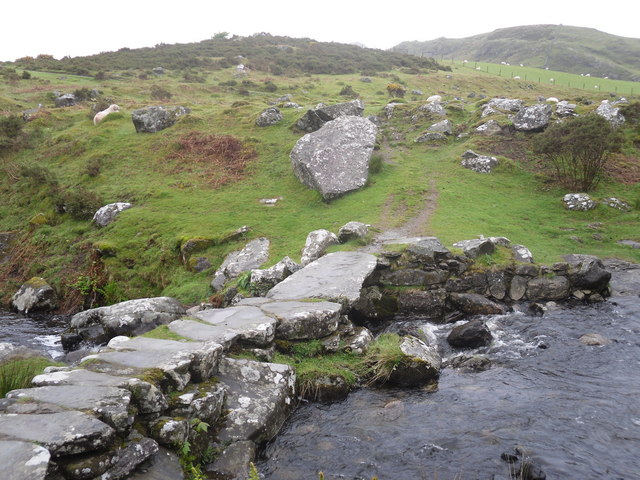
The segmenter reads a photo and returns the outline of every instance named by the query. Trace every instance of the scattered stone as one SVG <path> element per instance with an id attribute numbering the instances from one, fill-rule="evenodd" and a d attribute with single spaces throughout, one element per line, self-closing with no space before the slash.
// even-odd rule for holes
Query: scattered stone
<path id="1" fill-rule="evenodd" d="M 364 110 L 364 105 L 360 99 L 349 102 L 327 106 L 323 104 L 319 104 L 313 109 L 308 110 L 307 113 L 296 122 L 296 127 L 301 130 L 309 133 L 320 129 L 325 123 L 343 116 L 356 116 L 361 117 Z"/>
<path id="2" fill-rule="evenodd" d="M 476 258 L 481 255 L 485 255 L 494 253 L 495 249 L 495 244 L 489 239 L 484 238 L 478 239 L 465 240 L 454 243 L 453 246 L 457 248 L 461 248 L 466 256 L 470 258 Z"/>
<path id="3" fill-rule="evenodd" d="M 294 172 L 296 176 L 304 185 L 319 192 L 325 200 L 330 200 L 365 186 L 368 178 L 369 163 L 376 139 L 377 127 L 368 119 L 352 116 L 342 116 L 333 121 L 329 121 L 319 130 L 304 136 L 296 143 L 290 155 Z"/>
<path id="4" fill-rule="evenodd" d="M 213 266 L 212 265 L 208 258 L 204 257 L 194 257 L 189 259 L 189 265 L 191 269 L 195 272 L 200 273 L 209 269 Z"/>
<path id="5" fill-rule="evenodd" d="M 19 312 L 27 314 L 36 311 L 50 311 L 57 308 L 57 296 L 54 289 L 41 277 L 33 277 L 24 283 L 16 293 L 12 296 L 11 303 L 12 308 Z"/>
<path id="6" fill-rule="evenodd" d="M 372 79 L 369 77 L 361 77 L 360 80 L 361 82 L 366 83 L 372 83 Z"/>
<path id="7" fill-rule="evenodd" d="M 109 306 L 96 308 L 84 311 L 74 315 L 70 323 L 70 331 L 79 334 L 85 342 L 100 343 L 105 343 L 110 339 L 119 335 L 139 335 L 155 328 L 160 325 L 166 324 L 184 315 L 186 311 L 178 301 L 170 297 L 149 298 L 130 300 Z"/>
<path id="8" fill-rule="evenodd" d="M 513 112 L 517 112 L 521 110 L 524 106 L 523 101 L 518 99 L 498 98 L 493 98 L 485 105 L 488 107 L 504 111 Z"/>
<path id="9" fill-rule="evenodd" d="M 391 373 L 388 379 L 389 383 L 405 387 L 414 387 L 421 386 L 439 377 L 441 365 L 441 359 L 436 347 L 428 345 L 423 341 L 416 337 L 412 336 L 403 336 L 399 345 L 400 349 L 404 355 L 402 361 L 398 363 Z"/>
<path id="10" fill-rule="evenodd" d="M 596 110 L 595 113 L 606 119 L 615 129 L 625 123 L 625 119 L 624 115 L 620 112 L 620 108 L 615 107 L 609 103 L 609 100 L 603 100 Z"/>
<path id="11" fill-rule="evenodd" d="M 568 117 L 577 116 L 577 113 L 575 112 L 576 104 L 571 104 L 567 101 L 564 100 L 557 102 L 555 109 L 555 113 L 557 117 L 563 118 Z"/>
<path id="12" fill-rule="evenodd" d="M 619 244 L 631 247 L 631 248 L 640 249 L 640 242 L 635 241 L 631 240 L 621 240 L 617 242 Z"/>
<path id="13" fill-rule="evenodd" d="M 261 237 L 250 242 L 241 250 L 230 253 L 225 259 L 214 275 L 211 285 L 214 291 L 220 291 L 228 281 L 236 278 L 245 272 L 258 268 L 268 260 L 270 243 L 267 238 Z"/>
<path id="14" fill-rule="evenodd" d="M 435 115 L 446 116 L 446 112 L 440 102 L 430 102 L 418 108 L 419 113 L 420 112 L 433 114 Z"/>
<path id="15" fill-rule="evenodd" d="M 415 89 L 411 91 L 411 94 L 420 96 L 424 94 L 423 93 L 421 90 Z"/>
<path id="16" fill-rule="evenodd" d="M 523 108 L 517 113 L 513 120 L 513 124 L 516 130 L 521 131 L 526 131 L 535 132 L 543 130 L 549 123 L 552 113 L 552 109 L 551 105 L 545 104 L 537 104 L 532 106 Z"/>
<path id="17" fill-rule="evenodd" d="M 105 227 L 114 221 L 119 213 L 134 206 L 130 203 L 122 202 L 117 202 L 110 204 L 106 205 L 97 210 L 93 217 L 92 221 L 96 224 L 101 227 Z"/>
<path id="18" fill-rule="evenodd" d="M 165 74 L 165 69 L 162 67 L 154 67 L 152 70 L 153 73 L 157 75 L 161 75 Z"/>
<path id="19" fill-rule="evenodd" d="M 526 247 L 522 245 L 512 245 L 512 252 L 514 261 L 518 262 L 527 263 L 534 263 L 534 259 L 532 254 L 530 250 Z"/>
<path id="20" fill-rule="evenodd" d="M 427 102 L 432 103 L 438 103 L 442 101 L 442 97 L 441 96 L 436 94 L 437 95 L 432 95 L 427 98 Z"/>
<path id="21" fill-rule="evenodd" d="M 489 369 L 492 363 L 489 357 L 485 355 L 470 355 L 460 354 L 462 355 L 457 355 L 448 359 L 446 363 L 447 367 L 458 369 L 463 372 L 481 372 Z"/>
<path id="22" fill-rule="evenodd" d="M 475 131 L 481 134 L 489 136 L 498 135 L 502 133 L 502 128 L 496 120 L 492 119 L 475 128 Z"/>
<path id="23" fill-rule="evenodd" d="M 63 94 L 58 94 L 57 96 L 55 91 L 54 93 L 55 96 L 54 101 L 54 105 L 59 108 L 73 106 L 77 103 L 77 99 L 75 95 L 71 93 Z"/>
<path id="24" fill-rule="evenodd" d="M 441 133 L 447 135 L 451 135 L 453 132 L 453 125 L 450 120 L 447 119 L 432 125 L 428 129 L 429 132 L 434 133 Z"/>
<path id="25" fill-rule="evenodd" d="M 477 154 L 471 150 L 468 150 L 462 155 L 463 159 L 461 162 L 461 165 L 466 168 L 470 169 L 478 173 L 490 173 L 493 168 L 499 164 L 497 158 L 480 155 Z"/>
<path id="26" fill-rule="evenodd" d="M 286 256 L 282 260 L 271 267 L 266 269 L 253 269 L 251 272 L 250 284 L 252 293 L 257 295 L 264 296 L 269 290 L 289 276 L 302 268 L 303 267 Z"/>
<path id="27" fill-rule="evenodd" d="M 338 235 L 338 239 L 339 243 L 345 243 L 351 240 L 362 239 L 366 238 L 368 234 L 369 229 L 369 225 L 359 222 L 355 221 L 351 221 L 346 224 L 339 229 Z"/>
<path id="28" fill-rule="evenodd" d="M 277 202 L 278 202 L 284 198 L 282 197 L 277 197 L 273 198 L 264 198 L 259 200 L 259 203 L 265 205 L 269 206 L 273 206 L 277 204 Z"/>
<path id="29" fill-rule="evenodd" d="M 150 435 L 163 446 L 168 447 L 182 446 L 187 439 L 189 431 L 189 425 L 186 419 L 175 419 L 168 417 L 160 417 L 157 420 L 150 424 Z"/>
<path id="30" fill-rule="evenodd" d="M 155 133 L 170 127 L 181 117 L 191 112 L 190 109 L 181 106 L 170 108 L 166 108 L 162 106 L 151 106 L 132 111 L 132 120 L 137 133 Z"/>
<path id="31" fill-rule="evenodd" d="M 435 142 L 436 143 L 441 142 L 446 140 L 446 136 L 442 133 L 436 132 L 426 132 L 415 139 L 415 143 L 431 143 Z"/>
<path id="32" fill-rule="evenodd" d="M 584 335 L 579 338 L 579 342 L 584 345 L 593 346 L 601 346 L 611 344 L 612 342 L 611 340 L 599 334 L 595 333 L 590 333 Z"/>
<path id="33" fill-rule="evenodd" d="M 455 327 L 451 331 L 447 338 L 448 343 L 452 346 L 458 348 L 475 348 L 489 345 L 493 338 L 492 334 L 484 322 L 476 319 Z"/>
<path id="34" fill-rule="evenodd" d="M 280 111 L 277 107 L 270 107 L 263 111 L 256 120 L 256 125 L 260 127 L 265 127 L 277 124 L 283 119 L 282 113 Z"/>
<path id="35" fill-rule="evenodd" d="M 320 229 L 321 230 L 316 230 L 309 233 L 306 239 L 305 245 L 302 251 L 301 264 L 303 267 L 316 260 L 325 254 L 326 250 L 329 246 L 336 245 L 340 243 L 337 236 L 328 230 Z"/>
<path id="36" fill-rule="evenodd" d="M 567 209 L 577 211 L 587 211 L 592 209 L 597 206 L 596 202 L 592 200 L 590 196 L 584 193 L 571 193 L 567 194 L 563 197 L 563 201 Z"/>
<path id="37" fill-rule="evenodd" d="M 410 261 L 428 264 L 437 263 L 450 259 L 452 255 L 450 251 L 435 237 L 421 237 L 410 243 L 405 249 L 405 253 L 409 258 Z"/>
<path id="38" fill-rule="evenodd" d="M 631 210 L 631 206 L 626 202 L 614 197 L 611 197 L 602 199 L 602 203 L 612 208 L 614 208 L 624 212 L 627 212 Z"/>
<path id="39" fill-rule="evenodd" d="M 213 474 L 217 478 L 221 478 L 235 480 L 242 480 L 250 478 L 250 463 L 254 461 L 256 453 L 256 447 L 255 443 L 249 440 L 232 442 L 216 459 L 213 463 L 206 465 L 205 470 L 208 474 Z"/>

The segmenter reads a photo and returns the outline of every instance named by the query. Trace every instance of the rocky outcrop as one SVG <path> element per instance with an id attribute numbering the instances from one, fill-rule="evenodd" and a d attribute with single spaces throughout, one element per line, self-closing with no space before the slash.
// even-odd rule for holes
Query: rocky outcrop
<path id="1" fill-rule="evenodd" d="M 487 238 L 483 238 L 481 239 L 473 239 L 460 241 L 453 244 L 454 247 L 462 249 L 465 256 L 472 258 L 476 258 L 480 256 L 494 253 L 496 247 L 495 246 L 494 242 Z"/>
<path id="2" fill-rule="evenodd" d="M 338 241 L 341 243 L 345 243 L 351 240 L 365 239 L 368 234 L 370 226 L 361 222 L 351 221 L 344 225 L 339 229 L 338 236 Z"/>
<path id="3" fill-rule="evenodd" d="M 59 108 L 64 107 L 74 106 L 78 100 L 74 94 L 70 93 L 63 94 L 59 92 L 54 92 L 54 105 Z"/>
<path id="4" fill-rule="evenodd" d="M 440 373 L 441 363 L 441 359 L 436 347 L 432 346 L 417 338 L 411 335 L 402 337 L 399 347 L 403 355 L 402 359 L 389 374 L 388 383 L 406 387 L 417 387 L 425 384 L 438 378 Z"/>
<path id="5" fill-rule="evenodd" d="M 446 135 L 453 135 L 453 125 L 450 120 L 446 119 L 448 120 L 443 120 L 435 124 L 431 125 L 428 129 L 429 132 L 434 133 L 440 133 Z"/>
<path id="6" fill-rule="evenodd" d="M 330 200 L 341 196 L 347 193 L 361 188 L 366 184 L 368 177 L 369 162 L 372 154 L 376 138 L 377 128 L 370 120 L 359 117 L 349 116 L 344 116 L 327 123 L 320 130 L 303 136 L 295 145 L 290 155 L 293 169 L 296 176 L 304 185 L 319 192 L 325 200 Z"/>
<path id="7" fill-rule="evenodd" d="M 121 212 L 134 206 L 130 203 L 124 202 L 116 202 L 104 206 L 97 210 L 93 217 L 92 221 L 97 225 L 101 227 L 105 227 L 114 221 L 120 212 Z"/>
<path id="8" fill-rule="evenodd" d="M 33 277 L 22 285 L 18 291 L 12 296 L 11 303 L 12 308 L 19 312 L 27 314 L 36 311 L 50 311 L 57 308 L 57 296 L 54 289 L 47 283 L 45 279 L 38 277 Z"/>
<path id="9" fill-rule="evenodd" d="M 130 300 L 109 306 L 96 308 L 84 311 L 74 315 L 70 323 L 70 331 L 63 338 L 63 345 L 66 349 L 70 349 L 82 342 L 95 343 L 106 343 L 112 338 L 119 335 L 138 335 L 146 332 L 160 325 L 166 324 L 184 315 L 186 311 L 178 301 L 169 297 L 150 298 Z"/>
<path id="10" fill-rule="evenodd" d="M 282 260 L 271 267 L 266 269 L 252 269 L 251 274 L 250 283 L 252 292 L 260 296 L 264 296 L 269 290 L 289 276 L 303 267 L 286 256 Z"/>
<path id="11" fill-rule="evenodd" d="M 307 113 L 296 122 L 296 127 L 301 130 L 310 133 L 320 129 L 325 124 L 340 117 L 347 116 L 362 116 L 364 109 L 364 105 L 361 100 L 354 100 L 350 102 L 332 105 L 319 104 L 313 109 L 308 110 Z"/>
<path id="12" fill-rule="evenodd" d="M 498 135 L 502 133 L 502 128 L 496 120 L 492 119 L 478 126 L 475 130 L 478 133 L 489 136 Z"/>
<path id="13" fill-rule="evenodd" d="M 240 276 L 242 273 L 257 269 L 261 266 L 268 260 L 270 243 L 267 238 L 261 237 L 250 242 L 242 249 L 229 254 L 215 273 L 211 285 L 214 291 L 221 291 L 224 287 L 225 283 Z"/>
<path id="14" fill-rule="evenodd" d="M 137 133 L 155 133 L 170 127 L 181 117 L 191 112 L 190 109 L 181 106 L 169 108 L 162 106 L 150 106 L 132 111 L 132 120 Z"/>
<path id="15" fill-rule="evenodd" d="M 281 121 L 283 117 L 281 111 L 276 107 L 270 107 L 263 111 L 256 120 L 256 125 L 260 127 L 265 127 L 277 124 Z"/>
<path id="16" fill-rule="evenodd" d="M 519 131 L 535 132 L 544 130 L 549 123 L 552 113 L 552 107 L 548 104 L 538 104 L 523 108 L 517 113 L 513 120 L 514 128 Z"/>
<path id="17" fill-rule="evenodd" d="M 459 348 L 475 348 L 488 345 L 492 342 L 493 336 L 485 323 L 480 320 L 473 320 L 454 327 L 447 338 L 448 343 L 454 347 Z"/>

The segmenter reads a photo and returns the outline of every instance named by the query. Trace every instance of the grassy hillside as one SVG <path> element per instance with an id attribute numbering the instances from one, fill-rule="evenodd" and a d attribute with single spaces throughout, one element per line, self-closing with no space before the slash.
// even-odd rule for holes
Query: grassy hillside
<path id="1" fill-rule="evenodd" d="M 626 130 L 628 141 L 611 168 L 612 176 L 593 194 L 597 197 L 618 196 L 637 206 L 628 214 L 603 206 L 585 214 L 563 210 L 560 200 L 565 191 L 548 182 L 543 166 L 529 150 L 530 135 L 518 133 L 494 139 L 472 135 L 437 146 L 414 143 L 414 139 L 433 122 L 430 118 L 410 119 L 427 95 L 439 93 L 447 103 L 447 112 L 458 133 L 468 132 L 480 122 L 481 95 L 520 98 L 532 104 L 540 94 L 578 102 L 580 114 L 589 112 L 608 94 L 500 78 L 454 64 L 452 72 L 434 71 L 412 74 L 399 70 L 372 75 L 372 83 L 362 83 L 360 73 L 333 75 L 276 76 L 256 69 L 246 78 L 234 78 L 235 68 L 193 70 L 202 82 L 186 82 L 181 68 L 150 78 L 145 67 L 138 70 L 112 71 L 102 80 L 80 76 L 33 72 L 30 79 L 0 76 L 0 108 L 5 116 L 42 103 L 44 107 L 25 128 L 13 150 L 0 155 L 0 232 L 13 231 L 17 237 L 10 260 L 0 265 L 0 293 L 4 303 L 28 277 L 45 276 L 65 297 L 64 309 L 79 308 L 84 295 L 98 288 L 107 302 L 153 295 L 172 295 L 189 304 L 211 297 L 209 281 L 226 254 L 243 246 L 248 239 L 266 236 L 272 241 L 270 265 L 288 254 L 298 261 L 308 231 L 324 227 L 335 232 L 349 220 L 365 221 L 380 229 L 397 227 L 425 210 L 432 213 L 416 233 L 439 236 L 446 244 L 480 235 L 503 235 L 530 248 L 539 262 L 555 262 L 565 253 L 589 253 L 640 261 L 640 251 L 615 243 L 622 238 L 640 241 L 638 167 L 638 131 Z M 288 154 L 301 135 L 290 127 L 306 110 L 283 109 L 284 121 L 272 127 L 258 128 L 254 121 L 268 103 L 285 94 L 304 107 L 347 101 L 340 93 L 349 84 L 366 104 L 365 115 L 380 115 L 389 100 L 386 85 L 402 82 L 408 90 L 421 89 L 425 96 L 408 94 L 390 122 L 382 125 L 380 133 L 381 154 L 386 160 L 366 188 L 329 203 L 301 185 L 292 173 Z M 155 134 L 136 134 L 130 115 L 133 109 L 158 103 L 188 106 L 193 112 L 168 129 Z M 94 128 L 90 101 L 73 107 L 52 108 L 50 91 L 72 92 L 84 88 L 101 90 L 101 101 L 118 103 L 123 110 Z M 116 222 L 102 229 L 59 209 L 61 199 L 73 199 L 80 207 L 128 200 L 134 207 L 121 213 Z M 470 148 L 482 154 L 498 155 L 502 165 L 492 175 L 478 175 L 459 166 L 461 153 Z M 197 274 L 181 258 L 179 246 L 189 239 L 204 240 L 195 255 L 208 257 L 213 268 Z M 230 135 L 242 143 L 246 155 L 238 160 L 211 146 Z M 244 238 L 227 241 L 228 235 L 245 224 L 252 228 Z M 151 97 L 159 87 L 172 95 L 163 102 Z M 282 197 L 275 207 L 264 206 L 259 199 Z"/>
<path id="2" fill-rule="evenodd" d="M 593 76 L 636 81 L 640 80 L 640 39 L 615 36 L 594 29 L 559 25 L 533 25 L 499 29 L 492 32 L 460 39 L 439 38 L 431 41 L 419 41 L 403 42 L 392 49 L 395 51 L 439 59 L 452 59 L 496 63 L 506 62 L 515 65 L 523 64 L 529 66 L 579 74 L 589 74 Z"/>

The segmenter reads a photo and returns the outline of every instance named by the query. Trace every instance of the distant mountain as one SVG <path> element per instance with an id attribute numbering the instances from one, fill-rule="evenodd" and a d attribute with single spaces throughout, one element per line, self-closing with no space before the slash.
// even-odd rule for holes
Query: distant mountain
<path id="1" fill-rule="evenodd" d="M 338 74 L 355 73 L 372 74 L 397 68 L 416 69 L 449 69 L 440 65 L 430 58 L 419 58 L 403 53 L 332 42 L 320 42 L 307 38 L 294 38 L 261 33 L 250 36 L 226 38 L 219 36 L 199 42 L 180 44 L 160 44 L 150 48 L 122 48 L 116 51 L 81 57 L 65 57 L 58 60 L 49 55 L 41 55 L 17 59 L 13 65 L 27 70 L 64 72 L 82 75 L 94 75 L 99 72 L 133 69 L 149 70 L 158 67 L 177 70 L 201 69 L 214 70 L 230 67 L 241 63 L 248 68 L 277 75 L 318 74 Z"/>
<path id="2" fill-rule="evenodd" d="M 406 41 L 392 48 L 393 51 L 427 57 L 475 61 L 498 63 L 505 62 L 568 72 L 626 80 L 640 80 L 640 39 L 616 36 L 593 29 L 560 25 L 533 25 L 500 29 L 487 33 L 460 39 L 439 38 L 431 41 Z"/>

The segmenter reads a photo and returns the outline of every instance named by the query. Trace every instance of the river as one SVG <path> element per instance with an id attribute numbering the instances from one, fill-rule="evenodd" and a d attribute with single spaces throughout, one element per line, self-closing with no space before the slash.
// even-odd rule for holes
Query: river
<path id="1" fill-rule="evenodd" d="M 520 313 L 486 318 L 496 339 L 490 347 L 474 351 L 489 355 L 493 367 L 481 373 L 465 373 L 447 368 L 442 371 L 437 391 L 382 389 L 362 389 L 350 394 L 345 401 L 331 405 L 307 404 L 297 409 L 277 438 L 267 446 L 258 468 L 266 479 L 315 479 L 321 470 L 327 479 L 370 479 L 374 476 L 381 480 L 420 479 L 509 479 L 509 466 L 501 458 L 501 453 L 511 451 L 517 446 L 552 479 L 640 479 L 640 298 L 636 296 L 616 297 L 598 305 L 555 309 L 538 318 Z M 598 333 L 613 341 L 604 346 L 586 346 L 577 341 L 585 333 Z M 453 354 L 444 339 L 453 326 L 431 327 L 437 336 L 446 356 Z"/>
<path id="2" fill-rule="evenodd" d="M 19 345 L 23 346 L 46 353 L 54 359 L 58 359 L 64 355 L 60 340 L 60 335 L 68 326 L 68 316 L 36 317 L 32 318 L 8 311 L 0 310 L 0 342 L 8 342 L 15 345 Z"/>

